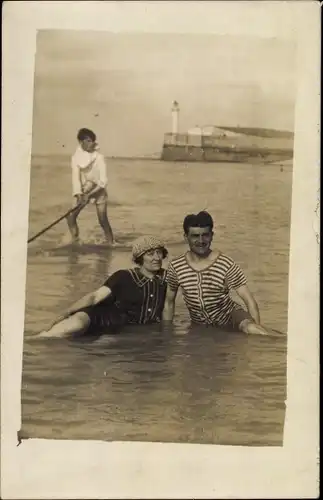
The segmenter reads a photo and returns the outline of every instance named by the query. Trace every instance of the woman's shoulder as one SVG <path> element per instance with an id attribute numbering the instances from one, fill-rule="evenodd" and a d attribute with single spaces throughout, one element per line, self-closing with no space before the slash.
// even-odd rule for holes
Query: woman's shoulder
<path id="1" fill-rule="evenodd" d="M 113 276 L 121 278 L 125 278 L 131 276 L 131 271 L 132 273 L 133 269 L 127 268 L 121 268 L 123 269 L 116 270 L 111 276 L 111 277 Z"/>
<path id="2" fill-rule="evenodd" d="M 110 274 L 106 280 L 106 283 L 112 282 L 114 283 L 126 280 L 129 276 L 130 278 L 130 274 L 128 269 L 119 269 Z"/>
<path id="3" fill-rule="evenodd" d="M 132 268 L 120 269 L 111 274 L 108 280 L 111 280 L 121 282 L 125 282 L 134 281 L 138 284 L 143 284 L 149 279 L 144 276 L 141 272 L 139 267 L 134 267 Z M 157 276 L 161 281 L 165 281 L 167 270 L 162 268 L 157 275 Z"/>

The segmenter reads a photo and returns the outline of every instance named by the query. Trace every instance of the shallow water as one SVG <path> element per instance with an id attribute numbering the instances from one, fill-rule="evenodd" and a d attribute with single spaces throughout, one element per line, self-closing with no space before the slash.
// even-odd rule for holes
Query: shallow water
<path id="1" fill-rule="evenodd" d="M 260 306 L 262 322 L 275 329 L 287 331 L 288 264 L 292 169 L 285 166 L 282 172 L 279 166 L 164 163 L 157 161 L 109 160 L 109 214 L 117 238 L 125 247 L 110 251 L 92 244 L 102 237 L 96 219 L 94 206 L 87 207 L 80 217 L 81 236 L 87 244 L 81 252 L 57 248 L 66 232 L 66 222 L 62 222 L 29 245 L 27 277 L 25 334 L 22 391 L 23 435 L 34 437 L 77 439 L 130 440 L 209 443 L 243 445 L 281 445 L 284 419 L 284 403 L 286 391 L 286 338 L 248 337 L 238 333 L 230 334 L 208 328 L 191 328 L 181 295 L 178 300 L 173 331 L 166 334 L 157 327 L 132 327 L 116 337 L 106 336 L 91 342 L 75 342 L 32 339 L 33 334 L 47 327 L 57 314 L 83 295 L 100 285 L 115 269 L 131 266 L 129 250 L 132 241 L 141 234 L 161 235 L 165 239 L 172 257 L 184 251 L 181 223 L 185 214 L 207 208 L 216 220 L 216 236 L 214 245 L 234 258 L 244 269 Z M 29 236 L 33 235 L 67 210 L 70 203 L 70 171 L 65 158 L 34 158 L 32 167 Z"/>

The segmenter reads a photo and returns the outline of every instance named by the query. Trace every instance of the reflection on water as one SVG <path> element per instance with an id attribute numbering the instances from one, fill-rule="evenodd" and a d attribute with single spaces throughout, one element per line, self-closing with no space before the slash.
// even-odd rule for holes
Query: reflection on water
<path id="1" fill-rule="evenodd" d="M 28 259 L 22 402 L 23 433 L 33 437 L 79 439 L 134 440 L 252 445 L 281 445 L 284 417 L 284 405 L 286 390 L 286 339 L 254 337 L 207 328 L 190 326 L 181 295 L 178 300 L 174 328 L 165 334 L 160 327 L 128 327 L 122 334 L 78 341 L 36 340 L 30 337 L 50 324 L 54 317 L 74 301 L 102 284 L 106 277 L 117 269 L 132 265 L 128 248 L 110 251 L 93 246 L 80 253 L 66 249 L 41 253 L 41 248 L 53 248 L 67 229 L 63 223 L 37 240 L 30 248 Z M 127 245 L 140 234 L 161 234 L 168 244 L 171 258 L 185 249 L 182 239 L 181 220 L 186 213 L 207 207 L 216 219 L 218 245 L 244 268 L 260 304 L 263 322 L 274 328 L 286 330 L 287 312 L 289 222 L 291 183 L 291 172 L 274 167 L 203 165 L 192 166 L 143 162 L 122 162 L 122 168 L 116 161 L 110 165 L 111 201 L 110 216 L 118 238 Z M 49 189 L 46 169 L 32 170 L 32 201 L 30 217 L 30 233 L 35 232 L 53 218 L 53 205 L 62 213 L 69 198 L 69 170 L 62 168 L 55 172 L 53 182 L 63 186 L 58 198 L 55 189 Z M 93 209 L 89 208 L 79 222 L 84 237 L 89 240 L 100 235 Z M 194 197 L 187 187 L 190 182 L 194 187 Z"/>

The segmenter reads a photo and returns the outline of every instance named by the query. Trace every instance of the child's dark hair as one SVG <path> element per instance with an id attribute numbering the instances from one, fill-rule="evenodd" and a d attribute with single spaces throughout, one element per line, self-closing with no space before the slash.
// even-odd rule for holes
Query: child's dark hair
<path id="1" fill-rule="evenodd" d="M 139 266 L 143 265 L 143 260 L 144 254 L 143 254 L 133 259 L 133 261 L 134 263 Z M 163 255 L 163 259 L 164 259 L 168 256 L 168 252 L 166 248 L 162 248 Z"/>
<path id="2" fill-rule="evenodd" d="M 191 227 L 198 227 L 202 228 L 209 227 L 211 231 L 213 230 L 213 226 L 214 226 L 213 220 L 211 216 L 208 212 L 204 211 L 202 211 L 197 214 L 191 214 L 187 215 L 184 219 L 183 224 L 184 234 L 188 234 L 190 226 Z"/>
<path id="3" fill-rule="evenodd" d="M 77 136 L 77 140 L 81 142 L 87 138 L 90 138 L 93 142 L 96 141 L 96 135 L 92 130 L 85 128 L 81 128 L 78 132 Z"/>

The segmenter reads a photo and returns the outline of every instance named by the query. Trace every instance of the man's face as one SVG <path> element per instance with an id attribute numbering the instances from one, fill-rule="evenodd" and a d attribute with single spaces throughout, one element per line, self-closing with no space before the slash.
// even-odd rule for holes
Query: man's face
<path id="1" fill-rule="evenodd" d="M 211 231 L 210 227 L 202 227 L 204 228 L 196 227 L 190 227 L 187 234 L 185 236 L 186 240 L 188 243 L 190 250 L 194 253 L 199 256 L 207 256 L 209 253 L 213 237 L 213 231 Z"/>
<path id="2" fill-rule="evenodd" d="M 83 150 L 89 152 L 93 152 L 95 148 L 96 144 L 97 143 L 90 138 L 91 137 L 87 137 L 80 141 L 81 146 Z"/>

